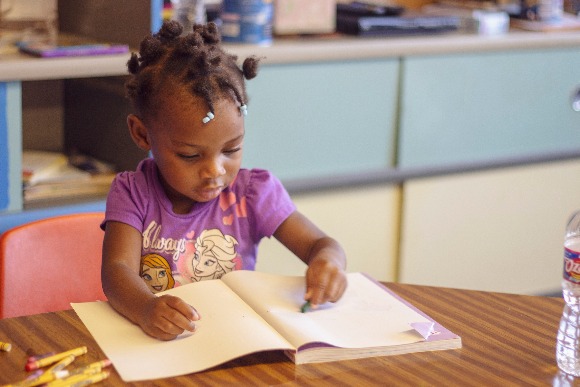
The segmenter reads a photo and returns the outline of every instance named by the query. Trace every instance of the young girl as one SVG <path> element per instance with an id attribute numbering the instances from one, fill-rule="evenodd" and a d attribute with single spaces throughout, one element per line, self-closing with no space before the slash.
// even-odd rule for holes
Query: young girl
<path id="1" fill-rule="evenodd" d="M 345 256 L 341 246 L 298 212 L 280 182 L 267 171 L 241 169 L 247 98 L 244 79 L 251 79 L 257 75 L 258 63 L 257 58 L 246 58 L 240 70 L 235 57 L 222 51 L 216 24 L 195 25 L 192 33 L 182 36 L 182 27 L 177 22 L 166 22 L 157 34 L 145 38 L 141 43 L 139 55 L 133 54 L 127 65 L 132 76 L 125 86 L 135 111 L 127 119 L 130 135 L 138 147 L 153 156 L 140 162 L 135 172 L 120 172 L 113 183 L 107 200 L 102 272 L 103 288 L 111 305 L 153 337 L 164 340 L 173 339 L 185 330 L 195 331 L 195 321 L 202 318 L 194 307 L 173 296 L 155 296 L 152 292 L 196 281 L 220 277 L 230 270 L 255 268 L 257 245 L 262 238 L 274 236 L 308 265 L 304 298 L 314 305 L 337 301 L 346 289 Z"/>

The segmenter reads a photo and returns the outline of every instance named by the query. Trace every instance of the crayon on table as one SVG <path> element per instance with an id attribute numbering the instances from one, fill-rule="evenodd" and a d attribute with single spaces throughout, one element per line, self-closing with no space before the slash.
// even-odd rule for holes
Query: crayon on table
<path id="1" fill-rule="evenodd" d="M 0 350 L 6 352 L 7 352 L 11 351 L 12 347 L 13 346 L 9 343 L 5 342 L 0 342 Z"/>
<path id="2" fill-rule="evenodd" d="M 39 370 L 34 371 L 29 374 L 26 378 L 25 381 L 35 379 L 44 373 L 44 371 L 39 369 Z"/>
<path id="3" fill-rule="evenodd" d="M 68 371 L 70 376 L 86 373 L 93 372 L 101 372 L 102 368 L 106 368 L 112 364 L 110 360 L 109 359 L 105 359 L 105 360 L 98 361 L 82 367 L 76 368 L 72 370 Z"/>
<path id="4" fill-rule="evenodd" d="M 100 373 L 101 371 L 92 372 L 84 374 L 70 375 L 64 378 L 56 379 L 46 385 L 49 386 L 73 386 L 86 380 Z"/>
<path id="5" fill-rule="evenodd" d="M 69 365 L 74 361 L 76 357 L 73 355 L 69 355 L 64 358 L 53 365 L 49 368 L 48 368 L 46 372 L 54 373 L 62 370 Z"/>
<path id="6" fill-rule="evenodd" d="M 69 377 L 65 379 L 55 380 L 47 384 L 47 386 L 62 387 L 80 387 L 85 386 L 99 382 L 108 378 L 111 372 L 108 371 L 103 371 L 98 373 L 85 375 L 86 374 L 81 374 Z"/>
<path id="7" fill-rule="evenodd" d="M 33 362 L 49 356 L 55 355 L 57 353 L 55 352 L 47 352 L 49 353 L 42 354 L 32 355 L 28 357 L 27 362 Z"/>
<path id="8" fill-rule="evenodd" d="M 64 352 L 60 353 L 40 359 L 36 361 L 27 363 L 25 367 L 26 370 L 29 371 L 35 370 L 39 368 L 53 364 L 62 360 L 68 356 L 72 355 L 75 356 L 79 356 L 87 353 L 87 346 L 82 346 L 84 347 L 80 347 Z"/>
<path id="9" fill-rule="evenodd" d="M 44 385 L 67 375 L 66 370 L 64 374 L 62 372 L 64 371 L 59 371 L 58 373 L 48 372 L 44 372 L 40 374 L 34 378 L 27 378 L 24 380 L 13 385 L 15 386 L 20 387 L 32 387 L 37 386 Z"/>
<path id="10" fill-rule="evenodd" d="M 302 305 L 301 310 L 302 313 L 305 313 L 311 310 L 311 304 L 309 300 Z"/>

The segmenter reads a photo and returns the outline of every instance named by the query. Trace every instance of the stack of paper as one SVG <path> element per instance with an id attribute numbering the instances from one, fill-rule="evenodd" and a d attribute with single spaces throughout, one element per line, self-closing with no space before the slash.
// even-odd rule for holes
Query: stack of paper
<path id="1" fill-rule="evenodd" d="M 91 171 L 84 168 L 82 169 L 70 163 L 69 157 L 62 153 L 56 152 L 23 150 L 22 167 L 23 191 L 25 203 L 48 199 L 75 197 L 89 195 L 105 195 L 108 191 L 114 175 L 112 168 L 102 168 L 98 171 Z"/>

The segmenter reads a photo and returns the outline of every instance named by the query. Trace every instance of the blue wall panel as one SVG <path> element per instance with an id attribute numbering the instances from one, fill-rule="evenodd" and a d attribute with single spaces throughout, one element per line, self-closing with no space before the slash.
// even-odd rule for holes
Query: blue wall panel
<path id="1" fill-rule="evenodd" d="M 8 159 L 9 155 L 8 150 L 8 125 L 7 102 L 7 83 L 0 83 L 0 210 L 3 210 L 7 208 L 9 203 L 9 178 Z"/>

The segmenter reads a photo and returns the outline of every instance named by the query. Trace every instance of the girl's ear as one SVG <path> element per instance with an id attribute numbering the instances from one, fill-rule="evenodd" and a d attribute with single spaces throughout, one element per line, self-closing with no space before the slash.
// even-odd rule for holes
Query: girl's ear
<path id="1" fill-rule="evenodd" d="M 140 118 L 133 114 L 130 114 L 127 118 L 127 123 L 131 137 L 135 144 L 142 150 L 146 151 L 150 151 L 151 147 L 147 129 L 145 125 Z"/>

